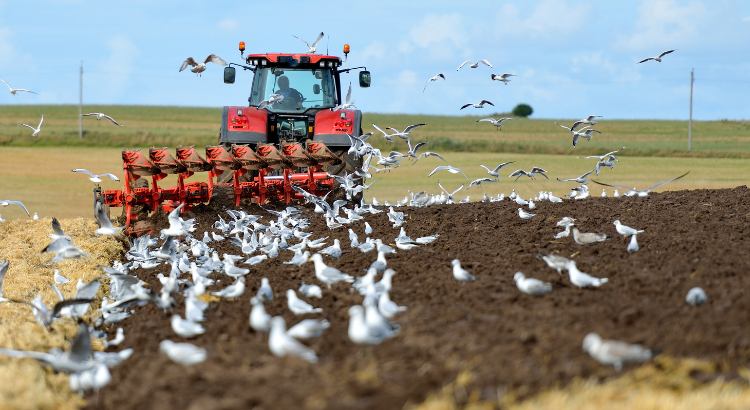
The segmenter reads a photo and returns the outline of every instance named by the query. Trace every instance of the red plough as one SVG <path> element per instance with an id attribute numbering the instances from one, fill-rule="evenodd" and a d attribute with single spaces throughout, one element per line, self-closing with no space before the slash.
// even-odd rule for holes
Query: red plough
<path id="1" fill-rule="evenodd" d="M 177 147 L 175 158 L 164 148 L 150 148 L 148 158 L 138 150 L 123 149 L 124 190 L 107 190 L 99 194 L 98 200 L 111 207 L 123 207 L 126 218 L 127 233 L 136 235 L 150 231 L 147 229 L 134 229 L 130 226 L 143 215 L 157 210 L 159 206 L 168 213 L 184 202 L 183 213 L 191 210 L 195 205 L 209 202 L 218 186 L 229 187 L 234 196 L 234 203 L 237 207 L 243 198 L 263 205 L 270 200 L 278 200 L 285 203 L 300 201 L 304 198 L 293 189 L 294 185 L 316 195 L 324 195 L 334 188 L 334 180 L 324 170 L 324 166 L 335 165 L 341 162 L 323 143 L 308 141 L 304 148 L 298 143 L 284 143 L 279 151 L 273 144 L 259 144 L 255 150 L 246 145 L 233 145 L 228 149 L 222 145 L 206 147 L 206 159 L 202 158 L 193 147 Z M 168 188 L 161 188 L 158 183 L 170 174 L 176 174 L 178 185 Z M 208 172 L 208 182 L 186 182 L 186 180 L 197 172 Z M 219 177 L 228 172 L 233 174 L 230 182 L 218 183 Z M 151 176 L 151 186 L 144 180 Z M 278 175 L 268 175 L 274 173 L 278 174 L 277 169 L 283 172 Z"/>

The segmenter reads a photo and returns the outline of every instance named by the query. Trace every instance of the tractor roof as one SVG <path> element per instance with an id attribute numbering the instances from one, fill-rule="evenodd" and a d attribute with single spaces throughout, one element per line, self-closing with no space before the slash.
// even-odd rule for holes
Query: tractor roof
<path id="1" fill-rule="evenodd" d="M 327 55 L 315 54 L 293 53 L 266 53 L 264 54 L 249 54 L 246 58 L 246 60 L 260 59 L 264 59 L 271 63 L 299 63 L 318 64 L 321 60 L 332 61 L 336 61 L 341 62 L 340 57 Z"/>

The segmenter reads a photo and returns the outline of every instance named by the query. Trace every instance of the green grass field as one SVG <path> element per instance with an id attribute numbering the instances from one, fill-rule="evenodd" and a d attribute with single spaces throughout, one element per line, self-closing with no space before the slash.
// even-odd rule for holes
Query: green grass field
<path id="1" fill-rule="evenodd" d="M 411 124 L 424 123 L 428 125 L 413 132 L 414 141 L 431 141 L 427 149 L 438 152 L 455 152 L 590 155 L 625 146 L 624 156 L 666 156 L 728 158 L 750 158 L 750 121 L 697 121 L 693 123 L 692 152 L 687 152 L 687 122 L 656 120 L 608 120 L 604 118 L 594 127 L 604 135 L 596 134 L 592 141 L 580 141 L 577 148 L 572 148 L 572 141 L 567 131 L 555 125 L 554 121 L 570 126 L 574 119 L 517 119 L 505 123 L 504 131 L 497 131 L 490 123 L 475 123 L 478 118 L 501 115 L 486 111 L 483 116 L 451 117 L 439 116 L 378 114 L 365 113 L 363 119 L 363 132 L 375 131 L 371 123 L 402 129 Z M 68 105 L 49 106 L 25 105 L 21 106 L 3 106 L 0 112 L 0 146 L 69 146 L 133 148 L 137 147 L 190 145 L 203 146 L 216 143 L 220 124 L 220 108 L 140 106 L 84 106 L 84 112 L 106 112 L 125 126 L 117 127 L 107 121 L 98 121 L 89 117 L 84 118 L 84 138 L 79 140 L 77 107 Z M 370 140 L 375 146 L 385 151 L 393 149 L 404 151 L 405 145 L 402 141 L 389 145 L 377 132 Z M 19 124 L 24 123 L 36 126 L 42 114 L 46 116 L 42 132 L 37 139 L 30 138 L 31 130 Z"/>

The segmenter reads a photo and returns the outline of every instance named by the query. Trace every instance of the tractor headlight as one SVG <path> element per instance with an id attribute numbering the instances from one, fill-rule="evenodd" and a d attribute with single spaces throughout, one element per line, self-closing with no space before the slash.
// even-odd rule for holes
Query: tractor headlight
<path id="1" fill-rule="evenodd" d="M 263 66 L 267 65 L 267 60 L 263 59 L 265 60 L 261 60 L 261 62 Z"/>
<path id="2" fill-rule="evenodd" d="M 319 65 L 320 65 L 321 68 L 324 68 L 325 67 L 325 63 L 324 61 L 320 61 Z"/>
<path id="3" fill-rule="evenodd" d="M 328 67 L 333 67 L 333 62 L 331 61 L 328 62 Z"/>

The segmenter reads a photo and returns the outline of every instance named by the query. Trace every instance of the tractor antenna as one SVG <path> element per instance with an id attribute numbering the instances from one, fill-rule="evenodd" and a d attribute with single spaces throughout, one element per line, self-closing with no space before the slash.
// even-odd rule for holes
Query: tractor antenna
<path id="1" fill-rule="evenodd" d="M 328 49 L 330 38 L 330 34 L 328 37 L 327 35 L 326 55 L 329 55 Z"/>

